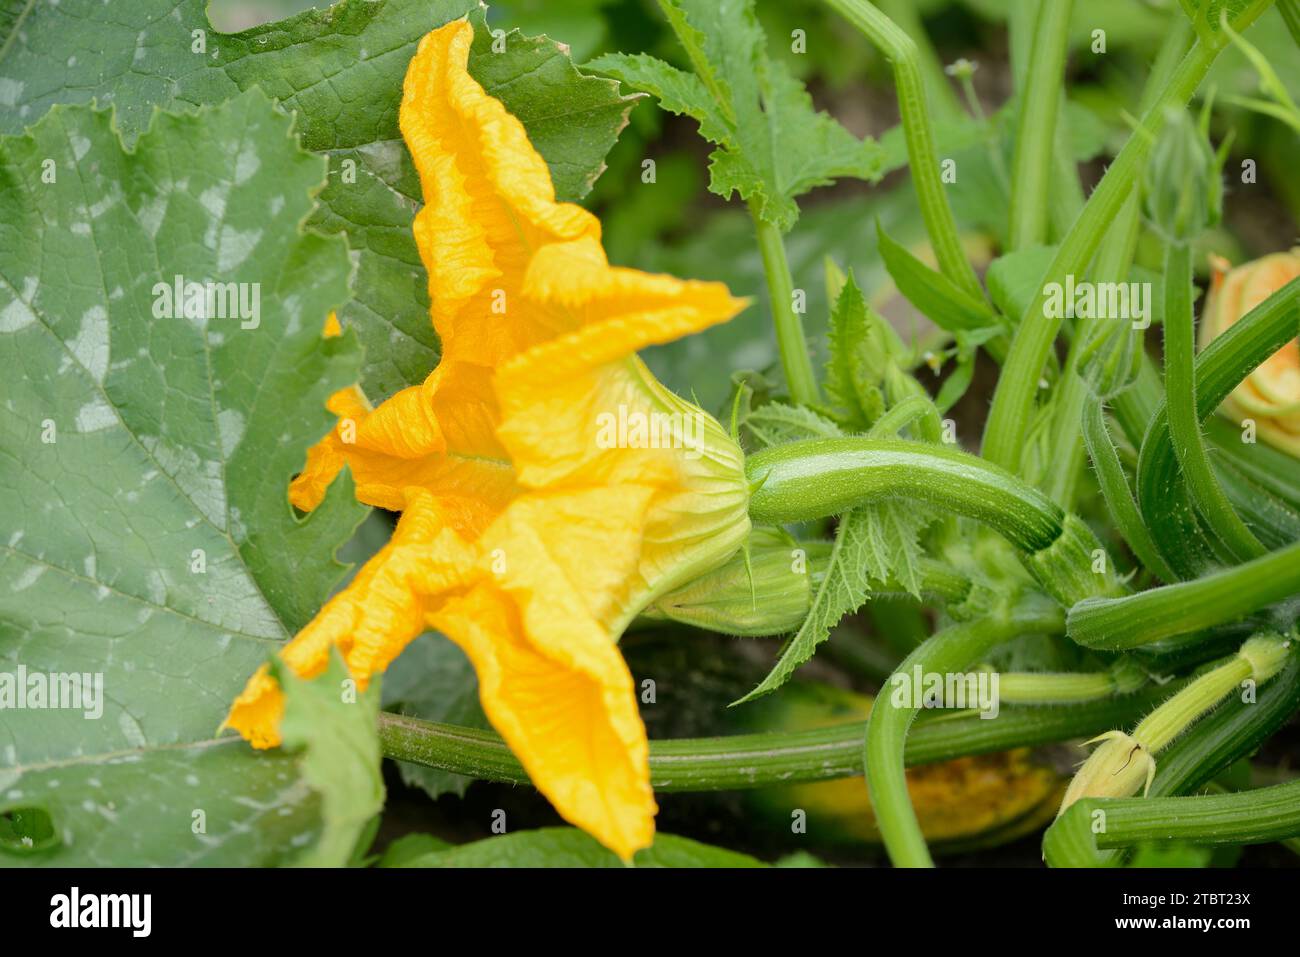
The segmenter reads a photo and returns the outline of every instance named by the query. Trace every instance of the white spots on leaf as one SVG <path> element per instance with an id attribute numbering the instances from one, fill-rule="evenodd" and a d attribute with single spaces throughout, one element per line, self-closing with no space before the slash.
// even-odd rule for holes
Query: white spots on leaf
<path id="1" fill-rule="evenodd" d="M 95 580 L 97 568 L 97 560 L 94 553 L 85 556 L 83 563 L 84 576 L 88 579 Z"/>
<path id="2" fill-rule="evenodd" d="M 219 241 L 217 245 L 217 268 L 220 273 L 224 274 L 236 268 L 249 258 L 262 236 L 262 229 L 241 231 L 225 224 L 221 228 Z"/>
<path id="3" fill-rule="evenodd" d="M 116 424 L 117 418 L 112 408 L 101 399 L 97 398 L 79 408 L 75 421 L 77 431 L 84 434 L 100 431 L 111 427 Z"/>
<path id="4" fill-rule="evenodd" d="M 159 192 L 140 207 L 137 217 L 139 222 L 151 238 L 155 238 L 160 227 L 168 206 L 168 195 L 164 192 Z"/>
<path id="5" fill-rule="evenodd" d="M 22 540 L 25 534 L 25 530 L 18 530 L 12 533 L 8 541 L 8 546 L 11 548 L 15 548 Z"/>
<path id="6" fill-rule="evenodd" d="M 45 565 L 31 564 L 14 580 L 10 591 L 17 592 L 23 591 L 35 584 L 47 569 Z"/>
<path id="7" fill-rule="evenodd" d="M 245 421 L 243 416 L 238 410 L 226 408 L 220 411 L 217 416 L 217 422 L 222 458 L 228 460 L 242 439 L 245 431 Z"/>
<path id="8" fill-rule="evenodd" d="M 146 746 L 147 740 L 140 725 L 132 716 L 125 712 L 121 712 L 118 717 L 118 724 L 120 732 L 131 747 L 142 748 Z"/>
<path id="9" fill-rule="evenodd" d="M 22 299 L 14 298 L 0 311 L 0 332 L 16 332 L 36 321 L 36 315 Z"/>
<path id="10" fill-rule="evenodd" d="M 70 145 L 72 146 L 74 159 L 79 162 L 90 151 L 91 143 L 88 138 L 72 133 L 69 138 Z"/>
<path id="11" fill-rule="evenodd" d="M 70 231 L 73 235 L 82 236 L 87 236 L 91 235 L 91 228 L 89 222 L 73 222 L 70 227 Z"/>
<path id="12" fill-rule="evenodd" d="M 22 292 L 18 297 L 13 299 L 0 310 L 0 332 L 15 332 L 36 321 L 36 316 L 28 304 L 34 299 L 38 281 L 37 276 L 29 276 L 24 278 Z"/>
<path id="13" fill-rule="evenodd" d="M 72 353 L 98 384 L 103 383 L 109 360 L 109 335 L 108 316 L 104 307 L 95 304 L 83 314 L 78 334 L 69 344 Z"/>
<path id="14" fill-rule="evenodd" d="M 285 338 L 295 336 L 301 329 L 302 304 L 296 293 L 285 296 L 282 302 L 283 311 L 287 314 L 287 321 L 284 332 Z"/>
<path id="15" fill-rule="evenodd" d="M 222 481 L 222 465 L 219 460 L 202 461 L 193 448 L 177 448 L 152 436 L 142 436 L 140 441 L 162 469 L 180 485 L 200 512 L 218 528 L 225 528 L 225 496 Z"/>
<path id="16" fill-rule="evenodd" d="M 205 243 L 210 247 L 215 246 L 215 231 L 218 224 L 224 217 L 229 189 L 229 184 L 222 183 L 211 187 L 204 191 L 199 197 L 199 202 L 204 209 L 213 219 Z"/>
<path id="17" fill-rule="evenodd" d="M 97 219 L 114 206 L 122 199 L 122 192 L 120 186 L 114 183 L 104 196 L 88 208 L 91 219 Z"/>
<path id="18" fill-rule="evenodd" d="M 165 607 L 167 596 L 167 584 L 160 572 L 156 569 L 151 569 L 146 577 L 146 585 L 150 602 L 158 606 Z"/>
<path id="19" fill-rule="evenodd" d="M 366 159 L 366 165 L 387 182 L 397 182 L 402 172 L 405 150 L 400 141 L 386 140 L 358 147 L 357 152 Z"/>
<path id="20" fill-rule="evenodd" d="M 285 203 L 285 199 L 283 195 L 277 195 L 270 200 L 269 205 L 270 216 L 275 217 L 283 210 Z"/>
<path id="21" fill-rule="evenodd" d="M 18 103 L 25 86 L 24 82 L 5 77 L 0 77 L 0 106 L 13 107 Z"/>
<path id="22" fill-rule="evenodd" d="M 235 184 L 242 184 L 255 174 L 260 167 L 260 159 L 257 154 L 253 143 L 248 142 L 236 157 L 235 178 Z"/>

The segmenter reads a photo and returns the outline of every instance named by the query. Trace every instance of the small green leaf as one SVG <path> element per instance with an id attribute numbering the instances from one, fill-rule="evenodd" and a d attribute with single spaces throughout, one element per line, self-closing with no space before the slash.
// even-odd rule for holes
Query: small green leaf
<path id="1" fill-rule="evenodd" d="M 899 291 L 919 310 L 942 328 L 950 331 L 979 329 L 998 325 L 1000 319 L 982 302 L 972 297 L 941 273 L 927 266 L 904 247 L 891 238 L 877 222 L 880 254 Z"/>
<path id="2" fill-rule="evenodd" d="M 1058 246 L 1027 246 L 1004 255 L 991 262 L 985 277 L 990 296 L 999 311 L 1013 323 L 1017 323 L 1041 292 L 1048 268 L 1057 254 Z"/>
<path id="3" fill-rule="evenodd" d="M 893 329 L 869 307 L 851 271 L 845 280 L 832 312 L 829 333 L 830 359 L 826 367 L 825 388 L 841 425 L 851 431 L 864 431 L 884 412 L 885 402 L 882 390 L 888 362 L 899 358 L 905 350 Z"/>
<path id="4" fill-rule="evenodd" d="M 381 754 L 377 730 L 379 697 L 378 680 L 361 694 L 335 648 L 326 671 L 309 681 L 299 678 L 276 660 L 271 667 L 285 694 L 285 709 L 280 728 L 285 751 L 302 753 L 298 763 L 301 777 L 320 797 L 323 827 L 318 842 L 297 861 L 297 866 L 340 867 L 352 860 L 362 836 L 383 807 L 385 792 L 380 772 Z"/>
<path id="5" fill-rule="evenodd" d="M 788 680 L 797 668 L 811 658 L 819 645 L 828 639 L 832 628 L 846 615 L 860 608 L 867 600 L 870 583 L 870 560 L 879 557 L 868 527 L 875 517 L 871 511 L 879 506 L 865 506 L 851 511 L 840 517 L 828 566 L 806 619 L 799 629 L 783 646 L 776 664 L 765 678 L 751 691 L 733 704 L 743 704 L 777 690 Z"/>
<path id="6" fill-rule="evenodd" d="M 806 407 L 792 405 L 778 401 L 771 401 L 760 406 L 748 414 L 742 423 L 760 447 L 768 447 L 798 440 L 816 437 L 832 438 L 842 435 L 842 430 L 831 420 Z"/>
<path id="7" fill-rule="evenodd" d="M 753 0 L 661 0 L 661 5 L 695 67 L 694 77 L 651 57 L 604 56 L 590 65 L 658 98 L 665 109 L 697 118 L 702 136 L 719 147 L 711 156 L 711 191 L 727 199 L 737 194 L 752 205 L 762 219 L 787 232 L 800 215 L 794 199 L 813 189 L 847 176 L 875 181 L 880 177 L 881 153 L 874 141 L 857 139 L 830 116 L 816 110 L 801 81 L 767 55 L 766 38 L 755 14 Z"/>

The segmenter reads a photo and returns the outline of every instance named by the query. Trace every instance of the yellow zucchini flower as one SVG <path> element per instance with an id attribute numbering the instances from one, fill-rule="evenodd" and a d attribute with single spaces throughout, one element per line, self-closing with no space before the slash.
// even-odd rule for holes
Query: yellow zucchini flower
<path id="1" fill-rule="evenodd" d="M 1255 422 L 1258 435 L 1270 444 L 1300 458 L 1300 340 L 1292 340 L 1252 372 L 1223 403 L 1221 411 L 1239 424 L 1249 419 Z M 1271 254 L 1233 269 L 1224 259 L 1212 258 L 1212 281 L 1201 325 L 1201 349 L 1275 292 L 1300 275 L 1300 248 L 1288 252 Z"/>
<path id="2" fill-rule="evenodd" d="M 442 341 L 443 359 L 423 384 L 406 389 L 371 411 L 360 392 L 346 389 L 329 400 L 340 426 L 313 449 L 290 494 L 295 506 L 310 510 L 345 463 L 351 470 L 361 502 L 403 512 L 390 542 L 280 653 L 289 668 L 311 678 L 324 670 L 332 647 L 338 647 L 358 685 L 382 670 L 420 633 L 433 627 L 461 646 L 476 667 L 484 712 L 561 815 L 625 858 L 652 841 L 655 806 L 648 772 L 648 747 L 630 674 L 616 644 L 624 628 L 641 610 L 666 592 L 727 561 L 749 534 L 748 493 L 741 451 L 716 421 L 660 385 L 634 353 L 730 319 L 745 305 L 719 284 L 684 281 L 611 266 L 605 258 L 598 219 L 578 206 L 557 202 L 548 168 L 519 122 L 466 71 L 473 29 L 462 19 L 426 35 L 407 71 L 399 127 L 420 175 L 425 202 L 413 230 L 429 279 L 433 323 Z M 264 668 L 237 699 L 226 722 L 259 747 L 275 746 L 283 704 L 279 689 Z"/>

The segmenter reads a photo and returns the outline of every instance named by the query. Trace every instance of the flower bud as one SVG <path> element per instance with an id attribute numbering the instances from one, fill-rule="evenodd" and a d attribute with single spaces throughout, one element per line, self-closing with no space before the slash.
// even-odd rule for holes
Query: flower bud
<path id="1" fill-rule="evenodd" d="M 1153 228 L 1168 240 L 1174 242 L 1187 242 L 1193 239 L 1206 227 L 1217 223 L 1221 213 L 1222 189 L 1219 163 L 1205 136 L 1185 109 L 1172 109 L 1167 116 L 1165 126 L 1149 158 L 1143 177 L 1144 211 Z"/>
<path id="2" fill-rule="evenodd" d="M 1300 457 L 1300 344 L 1294 339 L 1254 370 L 1225 400 L 1220 411 L 1239 424 L 1253 424 L 1255 434 L 1269 444 L 1296 457 Z M 1217 256 L 1211 259 L 1212 281 L 1200 327 L 1200 345 L 1202 349 L 1272 294 L 1300 275 L 1300 247 L 1287 252 L 1271 254 L 1236 268 Z"/>
<path id="3" fill-rule="evenodd" d="M 1103 742 L 1087 759 L 1071 781 L 1058 812 L 1058 817 L 1071 805 L 1081 799 L 1090 797 L 1113 798 L 1129 797 L 1148 788 L 1155 774 L 1156 766 L 1154 758 L 1135 738 L 1121 731 L 1111 731 L 1093 740 Z"/>
<path id="4" fill-rule="evenodd" d="M 827 542 L 798 543 L 779 529 L 759 528 L 752 532 L 747 550 L 733 555 L 727 562 L 663 596 L 642 614 L 643 619 L 668 620 L 720 633 L 751 637 L 783 634 L 797 630 L 809 612 L 813 595 L 829 560 L 831 545 Z"/>

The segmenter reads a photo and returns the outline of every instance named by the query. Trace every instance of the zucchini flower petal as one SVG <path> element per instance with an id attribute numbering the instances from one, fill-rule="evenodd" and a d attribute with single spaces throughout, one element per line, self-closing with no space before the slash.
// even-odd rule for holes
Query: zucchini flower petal
<path id="1" fill-rule="evenodd" d="M 298 675 L 319 675 L 336 646 L 361 687 L 424 630 L 437 628 L 463 648 L 477 670 L 484 711 L 560 814 L 626 858 L 652 841 L 655 804 L 649 782 L 648 747 L 629 672 L 616 646 L 625 625 L 664 593 L 726 562 L 750 532 L 743 453 L 715 420 L 661 386 L 634 353 L 645 345 L 667 342 L 734 317 L 745 305 L 719 284 L 687 281 L 610 266 L 600 242 L 600 223 L 583 208 L 557 202 L 548 168 L 515 118 L 466 71 L 473 29 L 462 19 L 426 35 L 408 69 L 399 119 L 426 197 L 413 229 L 429 278 L 432 322 L 442 341 L 443 357 L 429 377 L 370 410 L 358 392 L 331 397 L 331 406 L 349 419 L 316 446 L 290 492 L 294 505 L 310 511 L 346 463 L 361 502 L 403 512 L 391 541 L 280 653 Z M 266 670 L 255 674 L 226 721 L 257 746 L 275 746 L 284 703 Z"/>
<path id="2" fill-rule="evenodd" d="M 1269 444 L 1300 458 L 1300 340 L 1293 340 L 1258 367 L 1224 401 L 1221 411 L 1239 424 L 1250 418 L 1255 422 L 1258 435 Z M 1235 268 L 1219 257 L 1212 258 L 1212 282 L 1201 324 L 1201 349 L 1205 347 L 1247 313 L 1300 274 L 1300 248 L 1289 252 L 1272 254 Z"/>

